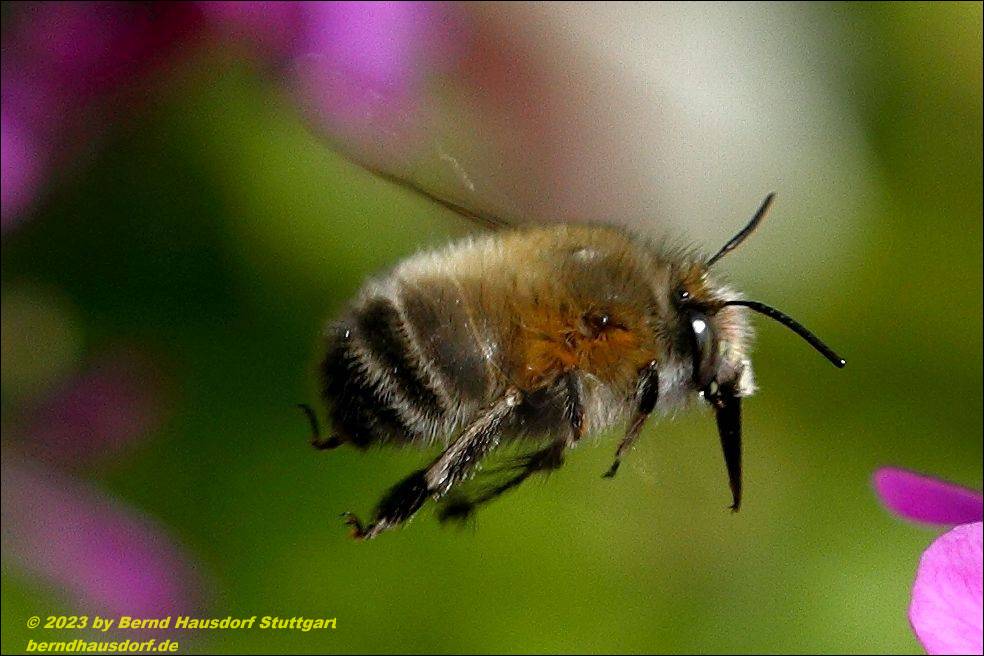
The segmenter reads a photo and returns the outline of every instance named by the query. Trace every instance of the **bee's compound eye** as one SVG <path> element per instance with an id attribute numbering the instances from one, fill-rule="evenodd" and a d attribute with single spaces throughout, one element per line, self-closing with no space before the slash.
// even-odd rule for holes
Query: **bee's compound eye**
<path id="1" fill-rule="evenodd" d="M 678 303 L 683 303 L 687 302 L 691 300 L 691 296 L 690 292 L 685 289 L 679 289 L 676 293 L 676 299 Z"/>

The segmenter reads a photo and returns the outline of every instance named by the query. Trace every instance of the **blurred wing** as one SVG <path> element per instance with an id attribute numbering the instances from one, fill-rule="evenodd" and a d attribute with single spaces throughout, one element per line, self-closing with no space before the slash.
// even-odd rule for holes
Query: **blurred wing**
<path id="1" fill-rule="evenodd" d="M 463 121 L 440 102 L 418 78 L 417 69 L 406 70 L 402 58 L 393 61 L 393 69 L 364 71 L 359 67 L 366 62 L 354 61 L 343 52 L 324 52 L 330 46 L 322 45 L 314 49 L 321 52 L 299 58 L 293 65 L 292 89 L 317 137 L 344 157 L 380 177 L 486 228 L 501 229 L 526 222 L 510 216 L 512 186 L 501 180 L 503 172 L 489 169 L 490 158 L 478 144 L 474 130 L 464 127 Z M 408 62 L 421 58 L 415 50 L 425 39 L 406 44 Z"/>
<path id="2" fill-rule="evenodd" d="M 478 225 L 491 230 L 500 230 L 522 225 L 525 221 L 512 218 L 505 218 L 482 210 L 469 208 L 462 202 L 452 199 L 435 191 L 429 190 L 410 178 L 404 177 L 362 164 L 356 160 L 352 160 L 373 174 L 393 184 L 397 185 L 433 202 Z"/>
<path id="3" fill-rule="evenodd" d="M 661 102 L 651 102 L 649 85 L 624 82 L 638 73 L 653 74 L 653 92 L 663 90 L 659 70 L 621 71 L 622 57 L 578 57 L 584 45 L 565 37 L 572 26 L 570 11 L 546 12 L 515 2 L 509 12 L 475 3 L 406 2 L 402 3 L 289 3 L 303 13 L 301 28 L 289 49 L 288 82 L 311 125 L 328 144 L 362 166 L 481 225 L 496 228 L 525 223 L 606 223 L 649 228 L 667 205 L 662 181 L 680 177 L 672 145 L 680 142 L 677 123 L 671 121 Z M 602 15 L 589 12 L 579 18 L 587 29 Z M 536 24 L 538 29 L 516 30 L 516 24 Z"/>

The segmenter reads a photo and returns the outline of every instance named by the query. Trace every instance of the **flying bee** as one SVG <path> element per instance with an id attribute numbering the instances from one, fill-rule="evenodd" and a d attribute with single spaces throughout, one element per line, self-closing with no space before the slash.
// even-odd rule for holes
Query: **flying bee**
<path id="1" fill-rule="evenodd" d="M 589 435 L 626 421 L 626 429 L 605 477 L 613 478 L 653 412 L 666 413 L 698 399 L 714 407 L 735 512 L 742 502 L 741 400 L 755 391 L 750 349 L 749 311 L 764 314 L 794 331 L 839 368 L 846 362 L 798 322 L 770 306 L 743 298 L 734 290 L 715 281 L 711 267 L 753 233 L 772 205 L 774 194 L 768 196 L 748 224 L 713 256 L 672 248 L 612 226 L 567 224 L 507 226 L 416 188 L 417 192 L 500 230 L 406 259 L 388 274 L 365 285 L 343 316 L 327 325 L 321 371 L 321 392 L 335 433 L 323 438 L 312 408 L 302 405 L 312 425 L 314 447 L 328 450 L 347 443 L 361 449 L 376 444 L 440 444 L 445 449 L 434 461 L 400 481 L 383 496 L 368 524 L 346 512 L 354 537 L 366 540 L 407 521 L 430 499 L 439 500 L 476 471 L 482 460 L 506 440 L 527 444 L 528 452 L 506 469 L 505 478 L 471 496 L 450 495 L 438 512 L 442 519 L 461 518 L 532 476 L 561 467 L 568 451 Z"/>

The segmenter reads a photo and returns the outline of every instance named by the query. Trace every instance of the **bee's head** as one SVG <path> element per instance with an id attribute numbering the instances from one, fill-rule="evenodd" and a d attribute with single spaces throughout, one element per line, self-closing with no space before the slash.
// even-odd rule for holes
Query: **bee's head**
<path id="1" fill-rule="evenodd" d="M 747 309 L 768 316 L 794 331 L 837 367 L 844 367 L 845 361 L 811 332 L 789 316 L 763 303 L 740 299 L 729 289 L 715 285 L 709 278 L 708 271 L 712 265 L 743 242 L 754 230 L 767 213 L 774 199 L 774 194 L 769 194 L 749 223 L 714 255 L 705 261 L 697 261 L 678 272 L 671 299 L 679 318 L 677 342 L 679 352 L 688 354 L 692 367 L 692 387 L 715 408 L 717 421 L 733 495 L 733 509 L 737 510 L 741 500 L 741 428 L 740 399 L 754 390 L 751 366 L 748 356 L 750 333 Z"/>
<path id="2" fill-rule="evenodd" d="M 726 387 L 740 398 L 754 393 L 754 381 L 749 356 L 752 334 L 747 314 L 740 308 L 724 305 L 728 300 L 736 295 L 730 288 L 718 286 L 706 273 L 700 264 L 696 264 L 685 274 L 680 276 L 670 294 L 676 318 L 675 350 L 681 360 L 690 364 L 687 386 L 707 399 L 714 395 L 720 387 Z"/>

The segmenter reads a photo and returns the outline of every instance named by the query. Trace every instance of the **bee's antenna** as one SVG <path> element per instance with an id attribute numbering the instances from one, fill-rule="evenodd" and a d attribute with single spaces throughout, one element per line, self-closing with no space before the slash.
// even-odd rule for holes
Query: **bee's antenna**
<path id="1" fill-rule="evenodd" d="M 745 300 L 730 300 L 723 303 L 724 306 L 743 306 L 775 320 L 789 328 L 801 337 L 838 368 L 843 368 L 847 362 L 837 354 L 814 334 L 795 320 L 777 309 L 760 302 Z M 767 207 L 770 199 L 767 199 L 763 207 Z M 753 219 L 752 228 L 757 219 Z M 743 233 L 749 231 L 747 227 Z"/>
<path id="2" fill-rule="evenodd" d="M 757 211 L 747 225 L 721 248 L 715 255 L 708 259 L 705 266 L 708 268 L 725 255 L 736 248 L 754 231 L 768 212 L 775 198 L 775 192 L 769 193 Z"/>

